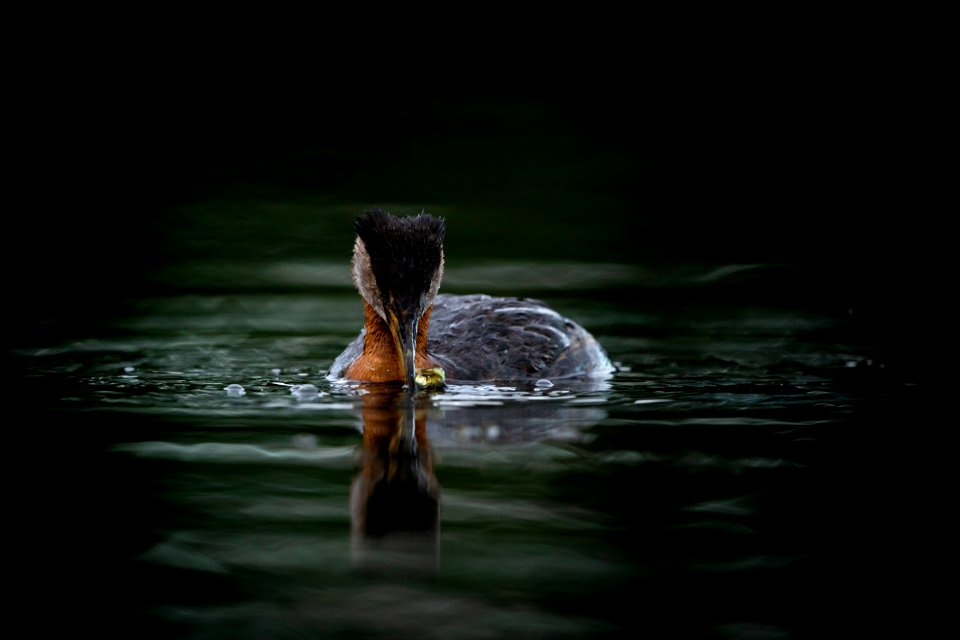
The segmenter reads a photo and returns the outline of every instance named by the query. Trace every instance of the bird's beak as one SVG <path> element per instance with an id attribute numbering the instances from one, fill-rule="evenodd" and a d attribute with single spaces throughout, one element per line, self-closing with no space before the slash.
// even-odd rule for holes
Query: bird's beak
<path id="1" fill-rule="evenodd" d="M 389 329 L 394 340 L 394 344 L 399 356 L 407 388 L 412 391 L 416 391 L 415 372 L 415 350 L 419 318 L 417 314 L 401 312 L 399 316 L 392 311 L 387 310 Z"/>

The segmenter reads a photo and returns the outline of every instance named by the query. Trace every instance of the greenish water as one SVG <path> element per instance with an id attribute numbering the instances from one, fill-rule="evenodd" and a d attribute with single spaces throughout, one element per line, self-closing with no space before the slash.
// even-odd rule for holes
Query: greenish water
<path id="1" fill-rule="evenodd" d="M 535 112 L 538 129 L 443 129 L 423 138 L 410 132 L 389 139 L 390 160 L 343 143 L 315 163 L 328 170 L 303 179 L 299 146 L 282 163 L 248 169 L 274 180 L 268 188 L 230 172 L 253 163 L 250 151 L 233 165 L 219 139 L 198 145 L 198 157 L 166 151 L 195 173 L 166 188 L 162 171 L 115 195 L 107 216 L 30 226 L 47 245 L 41 259 L 64 268 L 56 281 L 13 278 L 26 295 L 6 349 L 16 399 L 30 411 L 11 430 L 26 470 L 16 472 L 14 525 L 28 569 L 19 589 L 31 602 L 33 627 L 64 626 L 104 636 L 182 638 L 431 637 L 478 638 L 641 637 L 794 638 L 855 637 L 863 622 L 848 592 L 860 584 L 865 557 L 858 515 L 872 484 L 858 469 L 872 441 L 890 434 L 881 427 L 910 413 L 919 391 L 912 362 L 856 266 L 837 260 L 852 232 L 815 227 L 773 228 L 756 206 L 737 218 L 693 206 L 713 201 L 734 210 L 745 201 L 688 181 L 690 172 L 662 180 L 664 167 L 603 131 L 564 128 Z M 350 281 L 351 219 L 371 203 L 405 215 L 425 209 L 447 217 L 446 274 L 440 291 L 538 297 L 590 330 L 619 369 L 606 380 L 556 381 L 554 387 L 466 385 L 419 397 L 414 421 L 403 397 L 326 380 L 326 369 L 361 327 L 362 305 Z M 415 422 L 420 438 L 400 457 L 372 434 Z M 396 469 L 417 491 L 375 494 L 367 479 L 383 468 Z M 393 538 L 365 535 L 364 522 L 388 528 L 419 512 L 417 533 Z M 785 197 L 767 203 L 789 212 L 796 202 Z"/>
<path id="2" fill-rule="evenodd" d="M 87 587 L 100 595 L 84 605 L 84 613 L 135 635 L 211 638 L 330 636 L 593 637 L 648 630 L 736 637 L 767 637 L 815 631 L 837 608 L 831 583 L 842 571 L 845 470 L 836 461 L 850 445 L 857 410 L 878 399 L 870 386 L 884 370 L 865 345 L 844 341 L 850 315 L 776 298 L 771 305 L 752 295 L 764 281 L 783 278 L 783 265 L 685 265 L 658 269 L 621 262 L 461 260 L 451 247 L 444 291 L 538 295 L 594 332 L 620 369 L 606 380 L 537 387 L 456 386 L 420 399 L 440 511 L 436 532 L 417 553 L 365 544 L 352 529 L 351 487 L 363 470 L 364 399 L 355 387 L 326 381 L 325 369 L 361 326 L 361 304 L 349 281 L 350 226 L 318 233 L 329 249 L 316 260 L 242 259 L 228 254 L 204 261 L 189 256 L 150 273 L 151 294 L 126 298 L 124 309 L 88 336 L 18 348 L 32 388 L 55 423 L 48 434 L 74 474 L 52 507 L 74 545 L 66 555 L 107 580 Z M 309 382 L 317 394 L 290 392 Z"/>

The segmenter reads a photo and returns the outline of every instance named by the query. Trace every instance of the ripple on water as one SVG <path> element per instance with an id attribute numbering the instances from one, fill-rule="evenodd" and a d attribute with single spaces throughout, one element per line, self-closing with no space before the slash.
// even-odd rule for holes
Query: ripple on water
<path id="1" fill-rule="evenodd" d="M 116 445 L 112 450 L 134 455 L 138 457 L 163 459 L 189 462 L 227 464 L 288 464 L 348 468 L 353 465 L 356 447 L 351 445 L 338 447 L 326 446 L 316 446 L 309 448 L 269 449 L 259 445 L 212 442 L 189 444 L 160 441 L 147 441 Z"/>

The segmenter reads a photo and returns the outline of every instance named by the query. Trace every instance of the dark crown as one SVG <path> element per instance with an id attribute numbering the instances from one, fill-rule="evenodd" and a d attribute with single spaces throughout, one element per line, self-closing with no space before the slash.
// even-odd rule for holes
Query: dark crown
<path id="1" fill-rule="evenodd" d="M 416 302 L 429 291 L 434 278 L 443 261 L 443 244 L 445 232 L 445 220 L 426 214 L 407 217 L 396 217 L 379 208 L 366 210 L 355 219 L 355 227 L 357 234 L 362 241 L 370 258 L 371 268 L 378 287 L 383 296 L 405 302 Z"/>

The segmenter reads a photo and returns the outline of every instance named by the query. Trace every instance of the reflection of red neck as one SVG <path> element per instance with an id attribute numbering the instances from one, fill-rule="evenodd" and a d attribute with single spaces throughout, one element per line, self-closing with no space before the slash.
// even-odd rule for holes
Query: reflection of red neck
<path id="1" fill-rule="evenodd" d="M 391 334 L 385 322 L 369 304 L 365 303 L 365 332 L 363 352 L 346 370 L 345 377 L 351 379 L 376 382 L 404 381 L 405 374 Z M 436 366 L 426 351 L 429 322 L 432 311 L 432 306 L 425 311 L 418 324 L 415 363 L 415 368 L 432 368 Z"/>
<path id="2" fill-rule="evenodd" d="M 377 453 L 387 449 L 380 445 L 392 445 L 400 437 L 403 426 L 401 408 L 398 403 L 399 395 L 371 392 L 362 396 L 363 408 L 363 438 L 364 446 L 370 453 Z M 423 451 L 429 450 L 429 441 L 426 431 L 426 411 L 420 406 L 415 412 L 415 421 L 414 436 L 418 447 Z"/>

